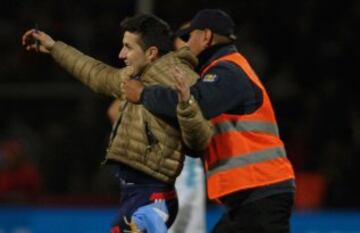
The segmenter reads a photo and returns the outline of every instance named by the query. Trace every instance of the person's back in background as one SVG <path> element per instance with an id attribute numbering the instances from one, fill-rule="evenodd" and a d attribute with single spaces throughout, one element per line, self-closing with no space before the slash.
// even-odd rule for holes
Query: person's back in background
<path id="1" fill-rule="evenodd" d="M 26 150 L 24 146 L 18 140 L 14 139 L 7 139 L 0 141 L 0 202 L 14 202 L 18 203 L 35 201 L 39 194 L 40 194 L 41 184 L 40 174 L 38 170 L 35 165 L 30 162 L 26 156 Z"/>

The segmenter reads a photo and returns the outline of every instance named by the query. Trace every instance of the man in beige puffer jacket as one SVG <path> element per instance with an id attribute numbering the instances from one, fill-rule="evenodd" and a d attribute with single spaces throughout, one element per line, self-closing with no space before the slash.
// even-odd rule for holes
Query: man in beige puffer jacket
<path id="1" fill-rule="evenodd" d="M 119 217 L 114 221 L 112 231 L 116 232 L 128 229 L 151 232 L 148 227 L 159 224 L 165 229 L 171 225 L 176 215 L 177 209 L 176 193 L 174 189 L 174 182 L 183 165 L 184 149 L 181 140 L 181 135 L 177 127 L 152 114 L 142 106 L 128 102 L 123 95 L 122 87 L 129 79 L 138 79 L 146 86 L 157 84 L 172 87 L 175 82 L 171 69 L 176 66 L 188 75 L 190 85 L 194 84 L 198 76 L 192 69 L 198 63 L 187 47 L 175 52 L 170 52 L 172 48 L 171 34 L 168 25 L 160 19 L 151 15 L 138 15 L 124 20 L 121 25 L 124 32 L 123 45 L 118 57 L 123 60 L 127 66 L 121 69 L 114 68 L 83 54 L 74 48 L 60 41 L 55 41 L 46 33 L 32 29 L 24 34 L 22 42 L 26 49 L 50 54 L 57 63 L 86 85 L 98 93 L 113 96 L 121 100 L 121 113 L 114 124 L 107 151 L 105 162 L 114 164 L 116 168 L 116 174 L 122 186 L 122 200 Z M 161 210 L 158 219 L 151 219 L 149 223 L 145 221 L 141 222 L 148 215 L 140 216 L 142 207 L 150 204 L 157 199 L 165 200 L 166 208 Z M 37 43 L 30 43 L 36 39 Z M 155 210 L 155 216 L 159 211 Z M 154 216 L 151 212 L 149 216 Z"/>

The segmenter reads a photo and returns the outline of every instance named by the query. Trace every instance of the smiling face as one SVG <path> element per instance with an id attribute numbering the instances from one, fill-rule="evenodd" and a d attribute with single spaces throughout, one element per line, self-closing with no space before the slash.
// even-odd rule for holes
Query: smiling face
<path id="1" fill-rule="evenodd" d="M 124 33 L 123 40 L 123 46 L 118 55 L 119 59 L 124 60 L 124 61 L 127 66 L 131 66 L 134 70 L 133 75 L 139 75 L 144 69 L 152 60 L 152 58 L 151 54 L 148 49 L 145 50 L 141 47 L 140 42 L 141 39 L 139 35 L 135 33 L 132 33 L 127 31 Z"/>

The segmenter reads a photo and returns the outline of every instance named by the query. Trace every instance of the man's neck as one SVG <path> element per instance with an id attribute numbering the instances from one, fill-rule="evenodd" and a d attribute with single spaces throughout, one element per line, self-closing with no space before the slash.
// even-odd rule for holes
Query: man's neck
<path id="1" fill-rule="evenodd" d="M 232 44 L 233 43 L 229 43 L 223 44 L 224 43 L 220 44 L 216 44 L 209 47 L 202 51 L 198 56 L 199 63 L 198 64 L 196 68 L 197 73 L 198 72 L 202 70 L 205 64 L 206 65 L 211 60 L 213 60 L 213 57 L 215 54 L 219 49 Z"/>

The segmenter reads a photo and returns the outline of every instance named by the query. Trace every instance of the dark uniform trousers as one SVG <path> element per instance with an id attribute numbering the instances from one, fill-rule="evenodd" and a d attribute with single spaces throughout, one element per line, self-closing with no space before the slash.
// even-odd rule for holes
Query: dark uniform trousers
<path id="1" fill-rule="evenodd" d="M 294 200 L 294 193 L 283 193 L 266 197 L 243 205 L 235 206 L 228 206 L 228 210 L 224 216 L 220 220 L 214 228 L 213 233 L 290 233 L 290 223 L 289 223 Z"/>

